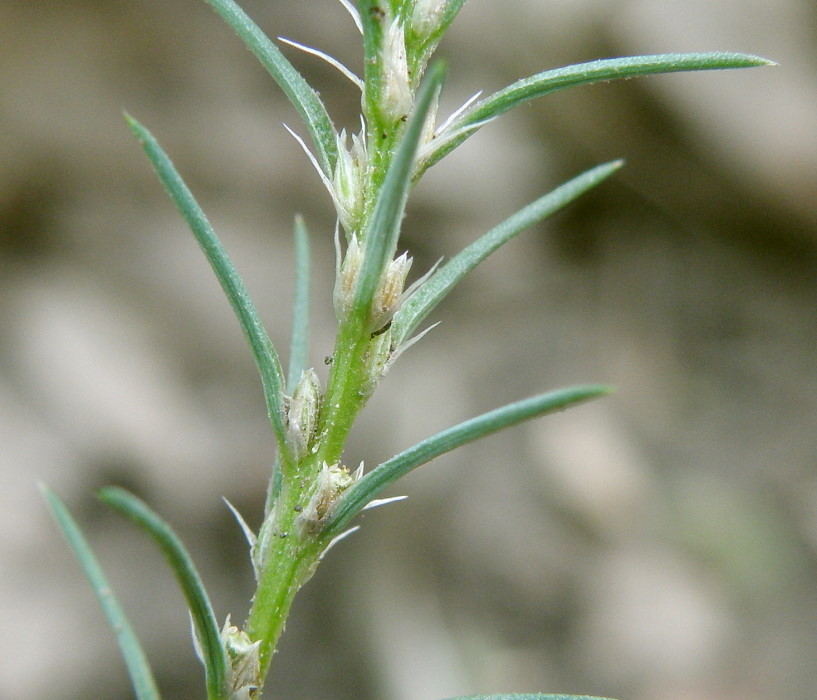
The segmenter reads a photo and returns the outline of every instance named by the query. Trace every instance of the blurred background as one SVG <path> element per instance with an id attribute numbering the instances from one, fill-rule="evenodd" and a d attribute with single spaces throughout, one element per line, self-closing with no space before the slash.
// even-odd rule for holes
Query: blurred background
<path id="1" fill-rule="evenodd" d="M 512 3 L 470 0 L 439 49 L 451 64 L 441 113 L 448 113 L 479 89 L 489 92 L 542 69 L 603 57 L 672 51 L 737 50 L 780 61 L 780 68 L 654 77 L 574 89 L 525 106 L 487 127 L 429 173 L 414 193 L 402 241 L 415 254 L 414 274 L 458 250 L 524 204 L 596 163 L 624 157 L 627 167 L 569 209 L 514 241 L 475 271 L 433 316 L 442 325 L 400 359 L 361 418 L 345 460 L 371 466 L 443 428 L 509 401 L 573 382 L 606 381 L 619 387 L 615 396 L 508 431 L 439 459 L 391 490 L 409 500 L 366 515 L 361 531 L 334 550 L 299 596 L 274 665 L 268 695 L 279 698 L 434 700 L 463 693 L 540 691 L 595 694 L 631 700 L 807 700 L 817 683 L 817 8 L 812 0 L 529 0 Z M 305 134 L 293 108 L 232 32 L 199 0 L 0 0 L 0 620 L 0 698 L 130 698 L 126 672 L 92 593 L 42 503 L 35 484 L 42 480 L 59 492 L 82 523 L 145 643 L 167 698 L 201 698 L 202 684 L 182 599 L 160 556 L 142 534 L 94 501 L 93 489 L 114 482 L 139 493 L 176 527 L 199 564 L 219 615 L 245 616 L 253 580 L 241 532 L 220 498 L 224 495 L 257 527 L 274 448 L 251 355 L 207 265 L 121 118 L 126 108 L 158 137 L 205 208 L 256 299 L 277 347 L 286 357 L 293 283 L 292 217 L 302 211 L 311 230 L 315 272 L 311 360 L 324 378 L 334 332 L 332 209 L 320 182 L 282 122 Z M 360 71 L 359 37 L 344 9 L 335 1 L 243 0 L 263 29 L 324 50 Z M 359 97 L 349 83 L 316 58 L 285 50 L 319 90 L 339 127 L 356 128 Z"/>

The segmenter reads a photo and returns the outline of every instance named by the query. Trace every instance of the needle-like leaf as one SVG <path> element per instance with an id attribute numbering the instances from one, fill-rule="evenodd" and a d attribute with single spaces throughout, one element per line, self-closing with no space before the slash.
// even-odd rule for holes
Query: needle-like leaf
<path id="1" fill-rule="evenodd" d="M 287 383 L 287 390 L 290 394 L 294 391 L 302 372 L 306 368 L 308 353 L 310 277 L 310 258 L 308 234 L 303 218 L 299 215 L 295 217 L 294 231 L 295 247 L 295 272 L 296 276 L 294 301 L 293 324 Z"/>
<path id="2" fill-rule="evenodd" d="M 133 629 L 111 587 L 95 555 L 77 523 L 56 493 L 42 483 L 40 489 L 57 523 L 80 562 L 83 570 L 91 585 L 109 623 L 116 636 L 117 641 L 128 670 L 137 700 L 160 700 L 160 695 L 149 663 L 142 647 Z"/>
<path id="3" fill-rule="evenodd" d="M 489 231 L 446 263 L 405 302 L 395 315 L 392 325 L 392 342 L 398 347 L 412 334 L 417 327 L 463 277 L 502 245 L 527 228 L 553 214 L 608 177 L 623 165 L 621 160 L 598 166 L 565 183 L 546 195 L 528 205 Z"/>
<path id="4" fill-rule="evenodd" d="M 412 470 L 453 449 L 502 429 L 541 415 L 563 409 L 575 404 L 611 393 L 611 387 L 600 385 L 587 385 L 563 389 L 539 395 L 510 404 L 459 424 L 421 442 L 381 464 L 354 483 L 343 494 L 334 513 L 326 523 L 325 534 L 335 535 L 345 527 L 351 519 L 388 486 Z"/>
<path id="5" fill-rule="evenodd" d="M 147 129 L 129 115 L 125 115 L 131 129 L 145 151 L 160 179 L 199 243 L 232 306 L 252 350 L 262 381 L 269 416 L 280 447 L 284 450 L 285 440 L 281 411 L 283 384 L 283 375 L 279 359 L 242 280 L 202 210 L 176 170 L 168 156 Z"/>
<path id="6" fill-rule="evenodd" d="M 271 40 L 233 0 L 206 0 L 222 18 L 237 34 L 275 80 L 297 110 L 304 121 L 312 137 L 321 167 L 326 175 L 331 178 L 334 169 L 337 156 L 335 132 L 325 107 L 317 94 L 284 56 Z"/>
<path id="7" fill-rule="evenodd" d="M 202 658 L 205 666 L 207 694 L 208 700 L 222 700 L 226 698 L 228 660 L 221 642 L 220 633 L 212 607 L 199 575 L 191 558 L 178 537 L 164 520 L 137 497 L 118 487 L 105 487 L 99 493 L 100 500 L 127 517 L 144 530 L 155 540 L 169 563 L 179 583 L 187 602 L 202 652 Z"/>
<path id="8" fill-rule="evenodd" d="M 419 142 L 430 106 L 444 79 L 445 65 L 438 61 L 431 67 L 418 92 L 414 109 L 382 185 L 365 236 L 365 253 L 359 276 L 353 312 L 358 318 L 368 316 L 377 289 L 386 266 L 392 259 L 396 249 L 402 220 L 411 183 L 411 175 Z"/>
<path id="9" fill-rule="evenodd" d="M 749 54 L 720 52 L 706 52 L 702 53 L 664 54 L 597 60 L 546 71 L 520 80 L 476 103 L 448 128 L 453 130 L 474 124 L 483 123 L 526 101 L 563 89 L 581 85 L 632 77 L 675 72 L 741 68 L 775 65 L 772 61 Z M 452 140 L 440 139 L 440 147 L 429 152 L 421 166 L 421 172 L 431 166 L 477 131 L 471 130 L 462 133 Z"/>
<path id="10" fill-rule="evenodd" d="M 137 700 L 162 700 L 145 653 L 101 566 L 77 522 L 57 494 L 44 484 L 40 484 L 40 490 L 61 530 L 77 557 L 114 633 L 126 665 Z"/>

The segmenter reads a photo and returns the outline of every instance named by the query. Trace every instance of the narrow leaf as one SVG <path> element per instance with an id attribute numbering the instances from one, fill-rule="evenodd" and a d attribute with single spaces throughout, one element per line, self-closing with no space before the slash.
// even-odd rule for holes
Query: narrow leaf
<path id="1" fill-rule="evenodd" d="M 281 449 L 285 445 L 283 419 L 281 414 L 283 377 L 279 359 L 242 280 L 202 210 L 174 167 L 170 159 L 149 131 L 126 113 L 128 124 L 145 151 L 161 181 L 195 236 L 230 302 L 253 352 L 261 379 L 270 419 Z"/>
<path id="2" fill-rule="evenodd" d="M 474 105 L 449 127 L 452 131 L 467 126 L 485 122 L 524 102 L 563 89 L 581 85 L 632 77 L 675 72 L 755 67 L 775 64 L 769 60 L 748 54 L 719 52 L 651 55 L 597 60 L 546 71 L 520 80 L 482 100 Z M 475 129 L 465 132 L 451 140 L 441 139 L 441 147 L 430 152 L 422 165 L 423 171 L 435 163 L 474 133 Z"/>
<path id="3" fill-rule="evenodd" d="M 335 132 L 325 107 L 316 93 L 274 44 L 243 10 L 232 0 L 206 0 L 228 25 L 229 24 L 274 79 L 295 107 L 306 125 L 312 137 L 321 167 L 326 175 L 331 178 L 337 156 Z"/>
<path id="4" fill-rule="evenodd" d="M 287 389 L 290 394 L 294 391 L 302 372 L 306 368 L 308 353 L 310 278 L 310 256 L 307 230 L 303 219 L 299 214 L 295 219 L 294 231 L 295 245 L 295 260 L 296 276 L 294 302 L 293 325 L 288 374 Z"/>
<path id="5" fill-rule="evenodd" d="M 365 253 L 359 277 L 354 305 L 354 313 L 357 318 L 365 318 L 369 314 L 375 294 L 386 266 L 393 257 L 396 249 L 402 220 L 411 183 L 411 177 L 418 145 L 430 106 L 442 83 L 445 73 L 445 65 L 438 61 L 431 67 L 418 92 L 414 109 L 379 192 L 365 236 Z"/>
<path id="6" fill-rule="evenodd" d="M 539 395 L 510 404 L 459 424 L 421 442 L 381 464 L 373 470 L 362 477 L 345 491 L 334 513 L 327 523 L 325 533 L 334 534 L 346 526 L 348 522 L 389 485 L 414 469 L 453 449 L 502 429 L 541 415 L 566 408 L 571 405 L 608 394 L 612 388 L 600 385 L 588 385 L 563 389 Z"/>
<path id="7" fill-rule="evenodd" d="M 127 667 L 137 700 L 160 700 L 160 695 L 149 663 L 142 647 L 134 631 L 85 537 L 77 523 L 56 493 L 42 483 L 40 489 L 57 523 L 80 562 L 84 572 L 89 581 L 109 623 L 116 636 L 117 642 Z"/>
<path id="8" fill-rule="evenodd" d="M 100 500 L 127 517 L 144 530 L 155 540 L 170 565 L 186 599 L 201 648 L 205 669 L 208 700 L 220 700 L 226 696 L 228 662 L 225 651 L 221 643 L 220 633 L 212 607 L 197 570 L 183 544 L 167 523 L 142 501 L 120 487 L 106 487 L 99 492 Z"/>
<path id="9" fill-rule="evenodd" d="M 398 348 L 414 331 L 417 327 L 464 276 L 502 245 L 530 226 L 546 218 L 604 180 L 621 167 L 623 161 L 616 161 L 598 166 L 576 177 L 528 205 L 489 231 L 476 241 L 464 249 L 443 266 L 405 302 L 395 315 L 392 326 L 392 340 Z"/>

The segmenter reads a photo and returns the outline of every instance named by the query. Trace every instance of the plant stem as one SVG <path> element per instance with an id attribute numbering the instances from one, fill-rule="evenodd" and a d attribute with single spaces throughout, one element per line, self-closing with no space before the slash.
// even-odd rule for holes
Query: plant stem
<path id="1" fill-rule="evenodd" d="M 349 323 L 340 329 L 338 336 L 318 433 L 319 437 L 319 463 L 333 464 L 339 460 L 347 436 L 357 415 L 365 404 L 367 397 L 363 389 L 363 385 L 367 378 L 365 359 L 369 344 L 369 338 L 362 331 L 359 323 Z"/>
<path id="2" fill-rule="evenodd" d="M 261 572 L 256 592 L 245 627 L 250 639 L 262 641 L 259 649 L 260 667 L 259 685 L 262 686 L 279 638 L 284 629 L 294 597 L 303 584 L 309 579 L 320 557 L 324 544 L 308 537 L 303 540 L 298 534 L 295 522 L 302 506 L 302 492 L 284 485 L 276 509 L 276 528 L 270 535 L 273 539 L 269 547 L 267 558 L 269 563 Z"/>
<path id="3" fill-rule="evenodd" d="M 360 322 L 351 321 L 340 325 L 334 358 L 317 437 L 318 450 L 296 465 L 282 465 L 283 484 L 275 506 L 274 525 L 269 535 L 270 541 L 264 548 L 266 562 L 259 576 L 257 589 L 245 628 L 251 639 L 262 641 L 259 650 L 261 685 L 265 677 L 296 593 L 312 574 L 328 541 L 327 537 L 299 532 L 296 520 L 310 497 L 323 463 L 334 464 L 339 463 L 345 441 L 354 420 L 369 395 L 361 389 L 367 380 L 366 359 L 370 338 Z"/>
<path id="4" fill-rule="evenodd" d="M 366 387 L 371 381 L 367 363 L 371 340 L 364 318 L 353 316 L 339 324 L 330 372 L 315 440 L 317 450 L 297 464 L 281 463 L 283 482 L 275 506 L 274 524 L 269 545 L 265 547 L 265 563 L 259 575 L 258 585 L 245 628 L 251 639 L 260 641 L 260 681 L 262 685 L 297 591 L 311 576 L 329 539 L 307 533 L 302 538 L 296 525 L 296 519 L 309 498 L 323 464 L 333 465 L 340 461 L 346 439 L 354 421 L 371 393 Z M 374 201 L 392 157 L 395 134 L 390 134 L 373 149 L 379 165 L 369 172 L 370 203 Z M 364 214 L 361 231 L 365 231 L 371 212 L 370 204 Z"/>

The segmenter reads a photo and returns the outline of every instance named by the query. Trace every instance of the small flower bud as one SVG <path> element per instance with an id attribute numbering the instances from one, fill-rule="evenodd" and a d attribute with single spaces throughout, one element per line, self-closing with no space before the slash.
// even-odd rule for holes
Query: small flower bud
<path id="1" fill-rule="evenodd" d="M 255 544 L 251 548 L 251 559 L 256 581 L 260 581 L 263 571 L 265 570 L 268 558 L 268 553 L 275 534 L 276 522 L 276 509 L 274 506 L 266 517 L 259 530 Z"/>
<path id="2" fill-rule="evenodd" d="M 316 431 L 321 399 L 321 392 L 319 380 L 314 370 L 310 369 L 303 372 L 290 400 L 287 415 L 286 442 L 292 457 L 296 461 L 300 461 L 306 455 Z"/>
<path id="3" fill-rule="evenodd" d="M 413 98 L 409 80 L 404 29 L 399 18 L 395 18 L 389 22 L 385 34 L 382 55 L 383 82 L 382 107 L 384 115 L 394 121 L 406 117 L 411 111 L 413 103 Z"/>
<path id="4" fill-rule="evenodd" d="M 373 333 L 383 328 L 392 318 L 403 300 L 403 291 L 406 278 L 412 264 L 412 258 L 408 257 L 406 252 L 389 263 L 374 297 L 370 318 L 369 330 Z"/>
<path id="5" fill-rule="evenodd" d="M 439 28 L 442 18 L 443 13 L 448 3 L 448 0 L 415 0 L 410 22 L 412 30 L 420 37 L 426 38 Z"/>
<path id="6" fill-rule="evenodd" d="M 336 464 L 330 466 L 324 463 L 316 480 L 315 489 L 310 499 L 296 519 L 297 534 L 302 539 L 308 535 L 317 533 L 322 525 L 332 513 L 340 494 L 350 486 L 359 477 L 362 469 L 351 475 L 346 467 Z"/>
<path id="7" fill-rule="evenodd" d="M 432 101 L 425 119 L 419 142 L 419 147 L 415 163 L 419 164 L 422 160 L 422 153 L 423 147 L 430 143 L 434 140 L 436 133 L 436 128 L 437 114 L 439 106 L 439 100 L 440 90 L 438 89 L 433 97 Z"/>
<path id="8" fill-rule="evenodd" d="M 256 697 L 261 684 L 259 652 L 260 640 L 253 642 L 245 632 L 232 625 L 228 616 L 221 633 L 221 641 L 226 652 L 229 665 L 229 688 L 232 698 L 248 699 Z"/>
<path id="9" fill-rule="evenodd" d="M 367 332 L 374 333 L 386 326 L 404 299 L 403 291 L 407 275 L 413 260 L 404 253 L 387 265 L 374 296 L 368 319 Z M 343 262 L 338 267 L 333 297 L 335 311 L 337 319 L 342 322 L 346 319 L 353 308 L 360 270 L 364 259 L 364 251 L 358 242 L 356 235 L 352 235 Z"/>
<path id="10" fill-rule="evenodd" d="M 363 212 L 365 173 L 367 165 L 367 154 L 364 134 L 352 135 L 352 147 L 347 151 L 346 142 L 346 133 L 343 129 L 337 137 L 337 147 L 338 155 L 337 162 L 333 176 L 332 193 L 339 219 L 344 228 L 348 233 L 354 231 L 357 227 Z"/>
<path id="11" fill-rule="evenodd" d="M 368 378 L 366 382 L 362 385 L 362 390 L 368 395 L 372 393 L 389 368 L 392 355 L 392 337 L 391 328 L 386 328 L 385 330 L 374 337 L 369 345 L 366 360 L 365 359 Z"/>
<path id="12" fill-rule="evenodd" d="M 333 295 L 333 301 L 336 318 L 341 322 L 347 318 L 353 307 L 357 283 L 361 266 L 363 261 L 364 252 L 358 241 L 357 236 L 353 234 L 349 242 L 342 264 L 337 264 L 337 275 Z M 339 245 L 336 241 L 337 255 L 340 258 Z"/>

